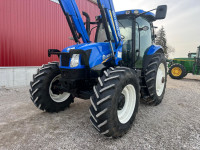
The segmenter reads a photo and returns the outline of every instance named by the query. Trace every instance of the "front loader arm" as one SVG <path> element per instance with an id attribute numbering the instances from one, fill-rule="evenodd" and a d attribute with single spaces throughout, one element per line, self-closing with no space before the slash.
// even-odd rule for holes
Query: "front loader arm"
<path id="1" fill-rule="evenodd" d="M 112 33 L 115 43 L 115 48 L 117 48 L 121 43 L 121 45 L 124 43 L 122 43 L 120 31 L 118 23 L 117 18 L 114 7 L 113 1 L 111 0 L 97 0 L 98 2 L 99 7 L 101 11 L 102 14 L 102 11 L 105 11 L 106 17 L 106 21 L 108 21 L 111 29 Z M 108 40 L 110 40 L 109 38 Z M 102 10 L 103 9 L 105 10 Z M 103 18 L 103 15 L 102 16 Z"/>
<path id="2" fill-rule="evenodd" d="M 114 7 L 113 2 L 112 0 L 97 0 L 100 10 L 102 17 L 102 21 L 104 25 L 107 38 L 110 44 L 110 45 L 112 52 L 112 58 L 114 58 L 115 64 L 116 65 L 120 64 L 119 63 L 122 59 L 122 53 L 123 41 L 122 41 L 119 27 L 118 23 L 117 18 Z M 113 42 L 111 38 L 108 24 L 109 23 L 112 34 L 114 39 L 114 43 L 115 47 L 113 49 Z"/>
<path id="3" fill-rule="evenodd" d="M 76 4 L 75 0 L 59 0 L 59 2 L 65 15 L 66 15 L 67 20 L 69 25 L 74 38 L 75 42 L 79 43 L 79 42 L 78 38 L 77 33 L 81 36 L 84 43 L 90 43 L 90 40 L 84 25 L 84 23 L 81 16 L 80 12 L 79 12 L 77 4 Z M 75 27 L 75 29 L 74 30 L 73 23 Z"/>

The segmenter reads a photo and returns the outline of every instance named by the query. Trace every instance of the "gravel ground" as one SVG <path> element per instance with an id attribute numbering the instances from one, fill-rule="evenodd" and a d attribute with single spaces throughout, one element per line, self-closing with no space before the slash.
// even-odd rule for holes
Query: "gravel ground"
<path id="1" fill-rule="evenodd" d="M 9 89 L 1 88 L 0 91 L 0 149 L 16 149 L 23 150 L 40 149 L 45 150 L 54 149 L 136 149 L 140 150 L 149 149 L 165 149 L 169 150 L 173 149 L 180 150 L 200 150 L 200 76 L 195 76 L 189 75 L 184 79 L 179 81 L 177 80 L 168 79 L 166 94 L 162 104 L 156 107 L 146 106 L 141 104 L 136 119 L 132 128 L 126 135 L 119 139 L 109 139 L 97 133 L 95 129 L 91 125 L 89 119 L 89 114 L 88 109 L 90 105 L 90 102 L 77 99 L 71 107 L 63 112 L 51 114 L 42 112 L 35 107 L 29 98 L 28 87 Z"/>

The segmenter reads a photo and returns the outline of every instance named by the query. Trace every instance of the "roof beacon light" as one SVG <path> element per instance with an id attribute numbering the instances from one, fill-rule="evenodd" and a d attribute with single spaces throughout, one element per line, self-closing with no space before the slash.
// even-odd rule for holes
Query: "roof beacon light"
<path id="1" fill-rule="evenodd" d="M 137 11 L 136 9 L 134 12 L 135 15 L 138 15 L 139 13 L 138 9 Z"/>
<path id="2" fill-rule="evenodd" d="M 127 12 L 126 10 L 126 15 L 128 15 L 132 12 L 129 10 Z"/>

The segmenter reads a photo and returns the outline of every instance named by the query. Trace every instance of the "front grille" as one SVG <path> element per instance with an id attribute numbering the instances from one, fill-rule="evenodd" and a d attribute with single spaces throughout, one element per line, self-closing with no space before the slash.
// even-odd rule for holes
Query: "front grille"
<path id="1" fill-rule="evenodd" d="M 70 55 L 66 53 L 63 53 L 61 56 L 61 62 L 62 66 L 69 66 Z"/>
<path id="2" fill-rule="evenodd" d="M 62 78 L 65 79 L 77 79 L 75 80 L 81 79 L 85 79 L 90 77 L 89 74 L 90 76 L 90 71 L 86 69 L 61 69 Z"/>
<path id="3" fill-rule="evenodd" d="M 81 65 L 86 65 L 84 66 L 89 67 L 89 60 L 91 52 L 91 49 L 86 51 L 83 50 L 73 49 L 68 53 L 63 52 L 61 53 L 60 54 L 61 62 L 61 66 L 63 66 L 68 67 L 70 64 L 69 65 L 70 59 L 73 55 L 74 54 L 80 54 L 81 58 Z"/>

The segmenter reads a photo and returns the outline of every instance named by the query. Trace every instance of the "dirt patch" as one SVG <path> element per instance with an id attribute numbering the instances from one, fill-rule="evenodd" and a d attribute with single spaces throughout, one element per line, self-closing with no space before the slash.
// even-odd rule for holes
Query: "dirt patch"
<path id="1" fill-rule="evenodd" d="M 138 114 L 131 130 L 126 135 L 119 139 L 109 139 L 97 133 L 90 123 L 88 109 L 91 102 L 78 99 L 72 104 L 70 108 L 62 112 L 51 114 L 43 112 L 37 109 L 31 101 L 29 97 L 28 87 L 8 89 L 2 88 L 0 90 L 0 149 L 17 149 L 21 150 L 34 149 L 96 149 L 172 149 L 200 150 L 200 77 L 196 76 L 188 75 L 184 80 L 176 80 L 168 79 L 166 94 L 162 104 L 156 107 L 140 105 Z"/>

